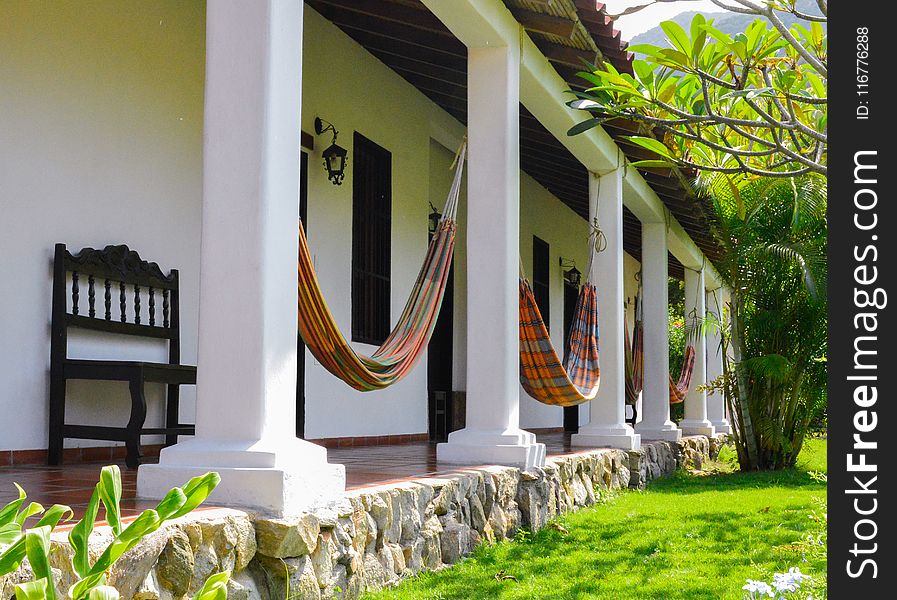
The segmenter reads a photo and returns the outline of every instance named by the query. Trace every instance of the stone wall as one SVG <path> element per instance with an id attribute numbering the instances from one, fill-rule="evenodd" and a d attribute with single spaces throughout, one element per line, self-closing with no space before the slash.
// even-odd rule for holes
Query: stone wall
<path id="1" fill-rule="evenodd" d="M 339 504 L 289 519 L 271 519 L 231 509 L 200 510 L 166 526 L 121 558 L 109 574 L 109 583 L 120 590 L 123 598 L 142 600 L 167 600 L 189 598 L 210 574 L 226 569 L 232 571 L 229 599 L 285 599 L 288 582 L 291 597 L 302 599 L 357 598 L 366 590 L 379 588 L 424 570 L 441 569 L 458 561 L 480 543 L 512 538 L 521 527 L 536 531 L 559 514 L 594 504 L 600 491 L 643 487 L 649 482 L 683 467 L 700 468 L 704 460 L 717 454 L 724 439 L 695 436 L 677 443 L 652 442 L 633 452 L 603 449 L 549 458 L 545 467 L 526 472 L 508 466 L 472 469 L 447 477 L 433 477 L 349 491 Z M 62 532 L 54 534 L 52 561 L 61 598 L 74 579 L 70 564 L 71 551 Z M 17 573 L 0 580 L 0 598 L 10 598 L 14 583 L 28 576 L 27 565 Z M 109 542 L 109 533 L 100 529 L 91 540 L 98 552 Z"/>

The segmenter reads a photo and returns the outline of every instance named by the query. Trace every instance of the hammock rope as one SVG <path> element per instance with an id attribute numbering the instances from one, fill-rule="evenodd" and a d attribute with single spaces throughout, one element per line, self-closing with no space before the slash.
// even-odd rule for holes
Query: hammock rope
<path id="1" fill-rule="evenodd" d="M 399 381 L 411 371 L 425 350 L 435 327 L 451 267 L 456 234 L 456 216 L 466 149 L 466 137 L 455 158 L 453 180 L 438 227 L 429 245 L 425 259 L 399 320 L 383 344 L 370 356 L 357 353 L 342 335 L 326 303 L 318 283 L 302 223 L 299 228 L 298 286 L 299 297 L 299 331 L 305 343 L 316 359 L 331 373 L 358 391 L 370 391 L 382 389 Z"/>
<path id="2" fill-rule="evenodd" d="M 600 382 L 600 373 L 598 343 L 599 339 L 597 297 L 597 289 L 590 279 L 591 267 L 586 282 L 580 290 L 567 346 L 566 360 L 562 361 L 555 350 L 537 304 L 531 287 L 523 272 L 522 265 L 519 283 L 519 294 L 520 382 L 527 394 L 541 403 L 557 406 L 575 406 L 594 399 L 597 395 Z M 593 227 L 590 237 L 590 247 L 595 250 L 600 240 L 600 229 Z M 590 254 L 589 265 L 594 257 Z"/>

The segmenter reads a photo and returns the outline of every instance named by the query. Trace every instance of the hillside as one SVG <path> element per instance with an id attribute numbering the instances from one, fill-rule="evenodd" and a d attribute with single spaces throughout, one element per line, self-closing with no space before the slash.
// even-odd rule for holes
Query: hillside
<path id="1" fill-rule="evenodd" d="M 720 11 L 722 12 L 702 13 L 705 18 L 714 20 L 714 27 L 730 35 L 744 31 L 751 22 L 760 17 Z M 650 44 L 658 46 L 667 46 L 665 35 L 661 28 L 657 26 L 631 39 L 630 44 Z M 798 0 L 797 5 L 798 9 L 807 14 L 818 15 L 819 11 L 815 0 Z M 688 31 L 689 26 L 696 12 L 691 10 L 675 16 L 672 20 L 684 27 Z M 780 13 L 782 20 L 788 25 L 799 21 L 795 16 Z M 626 32 L 623 30 L 623 38 L 627 39 Z M 823 29 L 827 25 L 823 23 Z"/>

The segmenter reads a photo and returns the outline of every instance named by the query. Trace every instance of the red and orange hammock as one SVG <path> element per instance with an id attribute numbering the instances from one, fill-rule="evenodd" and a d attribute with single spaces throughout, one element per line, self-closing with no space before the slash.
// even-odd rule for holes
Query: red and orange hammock
<path id="1" fill-rule="evenodd" d="M 543 404 L 562 406 L 574 406 L 592 400 L 597 396 L 600 380 L 598 344 L 599 334 L 598 327 L 597 292 L 595 286 L 587 281 L 580 291 L 568 342 L 567 359 L 562 363 L 555 350 L 535 300 L 531 286 L 525 278 L 519 280 L 520 340 L 520 381 L 527 394 Z"/>
<path id="2" fill-rule="evenodd" d="M 631 339 L 628 330 L 628 324 L 624 324 L 625 393 L 625 400 L 628 405 L 635 406 L 643 388 L 644 358 L 644 333 L 642 323 L 640 298 L 636 297 L 636 315 Z M 683 365 L 678 380 L 674 381 L 669 375 L 669 394 L 670 404 L 677 404 L 683 402 L 691 385 L 691 381 L 695 363 L 695 348 L 689 343 L 684 350 Z"/>
<path id="3" fill-rule="evenodd" d="M 371 391 L 385 388 L 403 378 L 414 366 L 425 350 L 434 329 L 442 302 L 453 257 L 456 225 L 455 221 L 466 147 L 463 142 L 456 159 L 454 177 L 438 228 L 430 242 L 423 265 L 397 324 L 383 344 L 370 357 L 355 352 L 340 332 L 319 288 L 304 230 L 300 223 L 299 240 L 298 279 L 299 305 L 298 316 L 300 334 L 315 358 L 331 373 L 358 391 Z"/>
<path id="4" fill-rule="evenodd" d="M 591 281 L 591 262 L 601 249 L 600 239 L 603 234 L 595 223 L 589 236 L 590 252 L 587 280 L 580 290 L 567 343 L 566 359 L 561 361 L 553 345 L 528 280 L 521 274 L 519 282 L 519 326 L 520 382 L 527 394 L 541 403 L 558 406 L 575 406 L 594 399 L 598 393 L 600 381 L 597 289 Z"/>

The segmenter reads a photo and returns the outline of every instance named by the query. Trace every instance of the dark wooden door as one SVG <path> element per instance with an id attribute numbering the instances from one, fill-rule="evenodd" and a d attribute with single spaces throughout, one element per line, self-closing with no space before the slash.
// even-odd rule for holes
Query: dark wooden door
<path id="1" fill-rule="evenodd" d="M 445 441 L 449 433 L 453 430 L 454 412 L 452 389 L 453 369 L 453 279 L 453 266 L 449 274 L 444 297 L 434 331 L 428 346 L 427 380 L 428 398 L 428 432 L 431 441 Z"/>
<path id="2" fill-rule="evenodd" d="M 565 281 L 564 286 L 564 357 L 566 361 L 568 350 L 568 345 L 570 333 L 575 314 L 576 304 L 578 299 L 579 287 L 571 285 Z M 579 427 L 579 406 L 573 406 L 571 407 L 564 407 L 564 415 L 563 419 L 565 432 L 576 433 Z"/>
<path id="3" fill-rule="evenodd" d="M 297 331 L 297 377 L 296 400 L 296 436 L 305 438 L 305 363 L 306 347 L 302 338 Z M 307 209 L 307 191 L 308 155 L 304 150 L 301 154 L 300 199 L 300 217 L 307 233 L 308 230 Z"/>

